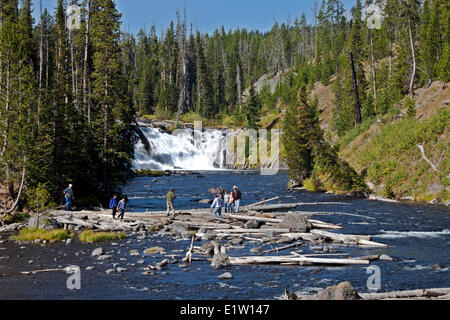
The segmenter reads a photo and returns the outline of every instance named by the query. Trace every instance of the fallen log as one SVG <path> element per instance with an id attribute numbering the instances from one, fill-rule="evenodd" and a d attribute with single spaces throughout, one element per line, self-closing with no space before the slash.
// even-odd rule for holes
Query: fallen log
<path id="1" fill-rule="evenodd" d="M 255 206 L 251 207 L 252 210 L 262 212 L 266 212 L 283 211 L 287 211 L 295 208 L 299 206 L 299 204 L 276 204 L 272 205 L 267 205 Z"/>
<path id="2" fill-rule="evenodd" d="M 226 218 L 238 220 L 247 221 L 255 221 L 273 223 L 281 223 L 282 220 L 280 219 L 275 219 L 260 217 L 247 216 L 237 215 L 233 215 L 229 214 L 231 215 L 226 216 Z"/>
<path id="3" fill-rule="evenodd" d="M 176 221 L 177 224 L 179 224 L 187 226 L 191 228 L 203 228 L 208 229 L 213 228 L 231 229 L 231 226 L 230 226 L 226 224 L 218 224 L 210 223 L 196 222 L 180 221 Z"/>
<path id="4" fill-rule="evenodd" d="M 67 219 L 56 217 L 56 221 L 59 223 L 71 225 L 79 226 L 91 229 L 94 229 L 94 224 L 85 222 L 85 221 L 73 219 Z"/>
<path id="5" fill-rule="evenodd" d="M 218 229 L 212 230 L 212 232 L 226 234 L 235 234 L 233 235 L 240 234 L 244 234 L 249 233 L 247 234 L 260 233 L 265 233 L 270 232 L 283 234 L 285 233 L 289 233 L 290 229 L 274 229 L 276 228 L 270 229 L 247 229 L 238 228 L 234 229 Z"/>
<path id="6" fill-rule="evenodd" d="M 256 221 L 268 223 L 272 223 L 277 224 L 282 222 L 282 220 L 280 219 L 276 219 L 260 217 L 247 216 L 235 215 L 229 215 L 227 218 L 238 220 L 249 221 Z M 334 230 L 342 229 L 342 227 L 332 224 L 327 223 L 317 220 L 313 220 L 309 219 L 309 220 L 313 226 L 313 228 L 322 229 L 336 229 Z"/>
<path id="7" fill-rule="evenodd" d="M 294 239 L 301 239 L 305 241 L 313 242 L 315 239 L 314 235 L 311 233 L 285 233 L 280 236 L 283 237 Z"/>
<path id="8" fill-rule="evenodd" d="M 44 270 L 27 271 L 20 272 L 22 273 L 20 274 L 27 275 L 36 274 L 40 273 L 57 272 L 61 272 L 67 270 L 65 269 L 46 269 Z"/>
<path id="9" fill-rule="evenodd" d="M 304 244 L 302 243 L 304 242 L 300 242 L 293 244 L 276 248 L 268 250 L 266 250 L 258 254 L 260 255 L 269 253 L 282 251 L 293 248 L 298 247 Z"/>
<path id="10" fill-rule="evenodd" d="M 238 265 L 261 264 L 270 264 L 293 263 L 303 264 L 320 265 L 368 265 L 371 263 L 367 260 L 343 259 L 317 258 L 310 258 L 303 256 L 294 257 L 290 256 L 277 256 L 259 257 L 261 256 L 253 257 L 229 257 L 231 265 Z"/>
<path id="11" fill-rule="evenodd" d="M 444 296 L 450 294 L 450 288 L 439 288 L 437 289 L 422 289 L 416 290 L 398 291 L 383 293 L 361 293 L 360 295 L 363 299 L 368 300 L 373 300 L 396 299 L 418 298 L 425 297 L 437 297 Z"/>
<path id="12" fill-rule="evenodd" d="M 388 246 L 384 244 L 371 241 L 371 236 L 359 235 L 349 235 L 339 234 L 328 232 L 321 230 L 311 230 L 311 233 L 317 235 L 321 236 L 325 238 L 340 242 L 346 243 L 351 242 L 349 243 L 354 242 L 359 245 L 378 247 L 388 247 Z"/>
<path id="13" fill-rule="evenodd" d="M 317 220 L 308 219 L 312 225 L 314 229 L 333 229 L 337 230 L 342 229 L 342 227 L 337 225 L 327 223 Z"/>
<path id="14" fill-rule="evenodd" d="M 276 197 L 271 199 L 261 201 L 259 202 L 248 205 L 247 208 L 249 208 L 260 205 L 270 202 L 280 199 L 280 197 Z"/>

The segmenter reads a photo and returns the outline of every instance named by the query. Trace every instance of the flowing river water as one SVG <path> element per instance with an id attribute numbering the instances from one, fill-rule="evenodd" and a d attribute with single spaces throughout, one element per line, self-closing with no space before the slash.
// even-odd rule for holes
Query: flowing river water
<path id="1" fill-rule="evenodd" d="M 7 241 L 7 235 L 0 235 L 0 299 L 277 299 L 283 294 L 285 286 L 298 293 L 315 293 L 328 286 L 335 285 L 343 281 L 350 281 L 360 292 L 367 292 L 367 266 L 338 267 L 264 266 L 235 266 L 222 270 L 213 270 L 208 262 L 195 262 L 188 266 L 170 265 L 154 275 L 141 275 L 145 266 L 162 260 L 164 256 L 147 256 L 142 253 L 147 248 L 157 246 L 165 248 L 168 254 L 183 255 L 191 241 L 174 240 L 149 232 L 146 239 L 133 235 L 126 240 L 93 245 L 80 244 L 76 239 L 72 244 L 20 245 Z M 354 200 L 330 194 L 318 194 L 301 191 L 284 191 L 288 180 L 287 174 L 282 172 L 274 176 L 262 176 L 257 172 L 229 172 L 204 172 L 187 176 L 176 175 L 158 178 L 156 183 L 152 178 L 135 178 L 128 183 L 125 190 L 131 201 L 132 210 L 142 212 L 165 209 L 164 195 L 170 187 L 175 188 L 177 196 L 176 205 L 178 209 L 187 209 L 200 206 L 194 200 L 210 198 L 207 189 L 219 186 L 230 189 L 236 184 L 242 189 L 244 205 L 265 198 L 280 196 L 282 202 L 339 202 L 343 204 L 313 205 L 301 208 L 308 211 L 346 213 L 354 215 L 322 215 L 317 219 L 343 225 L 342 233 L 375 235 L 374 240 L 388 244 L 388 248 L 375 248 L 335 247 L 336 251 L 354 256 L 385 254 L 394 257 L 396 261 L 376 261 L 371 264 L 381 267 L 381 291 L 403 290 L 423 288 L 450 287 L 450 211 L 448 207 L 405 203 L 389 203 L 364 200 Z M 69 275 L 63 272 L 52 272 L 26 276 L 19 273 L 23 271 L 57 268 L 63 268 L 74 264 L 81 268 L 81 290 L 68 290 L 65 283 Z M 90 255 L 99 246 L 114 257 L 101 263 Z M 229 256 L 253 255 L 248 251 L 258 245 L 246 243 L 246 247 L 228 251 Z M 301 250 L 306 253 L 316 253 L 324 245 L 313 245 L 317 248 L 306 246 L 279 253 L 285 255 L 294 250 Z M 114 266 L 128 268 L 126 272 L 109 275 L 104 272 Z M 227 271 L 233 275 L 233 280 L 219 280 L 218 276 Z M 137 250 L 142 254 L 138 256 L 130 255 L 130 250 Z M 144 260 L 144 265 L 139 264 L 138 260 Z M 95 267 L 88 272 L 86 267 Z"/>

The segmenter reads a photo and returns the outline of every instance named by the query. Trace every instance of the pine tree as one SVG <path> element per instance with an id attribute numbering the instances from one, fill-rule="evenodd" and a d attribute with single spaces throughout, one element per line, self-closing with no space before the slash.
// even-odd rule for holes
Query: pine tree
<path id="1" fill-rule="evenodd" d="M 257 129 L 257 123 L 259 122 L 260 116 L 260 112 L 261 108 L 259 99 L 254 89 L 254 85 L 253 84 L 250 86 L 248 98 L 245 104 L 244 105 L 243 111 L 246 119 L 248 129 Z"/>
<path id="2" fill-rule="evenodd" d="M 213 118 L 216 114 L 218 110 L 214 103 L 214 95 L 213 88 L 211 83 L 210 74 L 207 66 L 203 41 L 201 37 L 199 31 L 196 38 L 197 58 L 197 104 L 196 106 L 199 113 L 203 116 L 207 118 Z"/>
<path id="3" fill-rule="evenodd" d="M 117 183 L 123 182 L 126 172 L 130 169 L 133 151 L 133 136 L 134 111 L 126 94 L 125 79 L 121 73 L 120 24 L 121 15 L 117 10 L 113 0 L 98 0 L 93 3 L 92 26 L 93 65 L 93 96 L 97 112 L 94 124 L 95 136 L 95 143 L 100 160 L 101 175 L 99 180 L 103 181 L 103 191 L 106 198 Z"/>
<path id="4" fill-rule="evenodd" d="M 298 183 L 302 183 L 311 176 L 314 165 L 314 161 L 312 153 L 318 139 L 319 131 L 317 115 L 307 101 L 306 95 L 303 87 L 299 92 L 296 103 L 289 105 L 285 116 L 282 139 L 284 147 L 285 159 L 288 165 L 290 177 Z"/>

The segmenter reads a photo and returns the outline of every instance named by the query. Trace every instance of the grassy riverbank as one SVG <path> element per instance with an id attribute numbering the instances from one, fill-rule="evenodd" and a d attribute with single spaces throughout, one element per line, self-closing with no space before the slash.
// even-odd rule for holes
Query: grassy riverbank
<path id="1" fill-rule="evenodd" d="M 70 238 L 74 238 L 74 234 L 69 232 L 65 230 L 50 230 L 50 231 L 39 229 L 32 229 L 26 228 L 21 230 L 18 235 L 10 237 L 10 239 L 17 242 L 29 242 L 38 240 L 42 241 L 57 242 L 64 241 Z"/>

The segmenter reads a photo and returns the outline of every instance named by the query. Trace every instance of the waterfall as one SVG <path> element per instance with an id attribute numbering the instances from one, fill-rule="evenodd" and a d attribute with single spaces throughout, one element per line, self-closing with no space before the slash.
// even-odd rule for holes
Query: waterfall
<path id="1" fill-rule="evenodd" d="M 165 170 L 202 170 L 206 171 L 213 170 L 219 170 L 223 168 L 223 152 L 226 140 L 222 131 L 218 130 L 206 130 L 203 132 L 196 131 L 189 129 L 181 130 L 174 135 L 171 135 L 158 128 L 148 127 L 140 127 L 143 134 L 148 142 L 147 146 L 141 141 L 144 137 L 140 138 L 135 147 L 135 159 L 133 165 L 134 169 Z M 194 144 L 194 138 L 196 143 Z"/>

